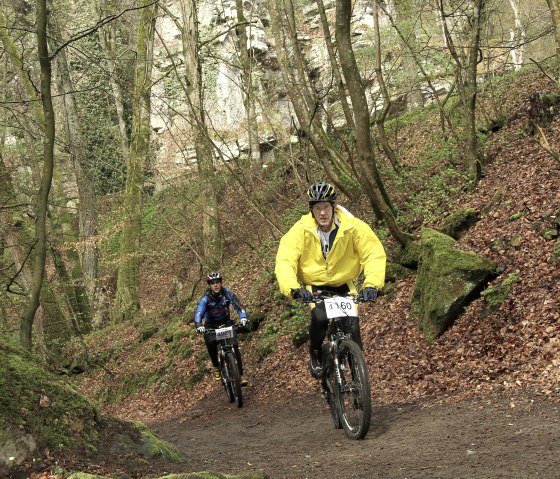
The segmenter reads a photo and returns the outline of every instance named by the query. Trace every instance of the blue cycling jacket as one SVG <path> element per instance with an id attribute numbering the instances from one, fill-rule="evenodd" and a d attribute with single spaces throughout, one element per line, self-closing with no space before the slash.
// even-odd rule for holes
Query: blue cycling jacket
<path id="1" fill-rule="evenodd" d="M 195 324 L 198 326 L 202 321 L 212 324 L 222 324 L 230 320 L 230 303 L 237 313 L 240 319 L 247 318 L 247 315 L 237 296 L 228 288 L 222 287 L 220 294 L 216 296 L 209 290 L 202 296 L 197 305 L 194 317 Z"/>

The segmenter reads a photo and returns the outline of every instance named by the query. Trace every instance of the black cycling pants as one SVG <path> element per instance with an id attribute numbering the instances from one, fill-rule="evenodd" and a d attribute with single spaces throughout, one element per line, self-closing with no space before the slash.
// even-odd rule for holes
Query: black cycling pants
<path id="1" fill-rule="evenodd" d="M 329 321 L 326 312 L 324 303 L 318 303 L 311 311 L 311 320 L 309 329 L 310 345 L 310 351 L 314 350 L 321 351 L 321 347 L 327 332 Z M 350 334 L 354 342 L 356 342 L 361 349 L 363 349 L 358 317 L 347 317 L 344 323 L 344 331 Z M 348 285 L 343 285 L 339 287 L 321 286 L 311 286 L 314 292 L 318 290 L 329 291 L 342 296 L 348 294 L 349 290 Z"/>
<path id="2" fill-rule="evenodd" d="M 329 321 L 327 317 L 324 303 L 321 303 L 311 310 L 311 321 L 309 329 L 310 345 L 310 351 L 314 350 L 321 351 L 322 344 L 327 332 Z M 361 349 L 363 349 L 358 317 L 352 317 L 348 316 L 344 322 L 344 331 L 350 334 L 354 342 L 356 342 Z"/>

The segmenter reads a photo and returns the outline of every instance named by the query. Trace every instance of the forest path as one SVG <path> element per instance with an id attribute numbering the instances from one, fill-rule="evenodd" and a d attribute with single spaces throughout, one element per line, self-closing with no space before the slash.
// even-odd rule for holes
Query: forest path
<path id="1" fill-rule="evenodd" d="M 469 399 L 458 402 L 432 402 L 374 408 L 370 432 L 364 441 L 350 441 L 341 430 L 334 429 L 326 403 L 318 393 L 288 397 L 284 405 L 253 402 L 250 387 L 244 390 L 245 406 L 240 409 L 228 403 L 222 391 L 217 391 L 185 412 L 183 416 L 162 422 L 149 424 L 152 429 L 183 452 L 188 458 L 189 470 L 233 473 L 261 469 L 272 479 L 336 479 L 357 478 L 361 479 L 420 478 L 560 478 L 560 439 L 559 405 L 536 398 L 513 399 L 502 397 Z"/>

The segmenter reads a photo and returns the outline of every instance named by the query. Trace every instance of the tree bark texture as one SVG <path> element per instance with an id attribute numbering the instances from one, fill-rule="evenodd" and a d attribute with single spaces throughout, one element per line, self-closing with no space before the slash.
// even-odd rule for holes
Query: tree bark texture
<path id="1" fill-rule="evenodd" d="M 35 315 L 40 303 L 40 295 L 43 282 L 47 247 L 46 224 L 48 205 L 48 199 L 53 177 L 54 163 L 55 121 L 51 92 L 51 62 L 48 51 L 47 34 L 47 11 L 46 0 L 37 0 L 36 20 L 37 24 L 36 31 L 41 77 L 40 87 L 42 108 L 44 117 L 43 142 L 43 169 L 37 198 L 35 232 L 35 259 L 28 301 L 21 318 L 20 327 L 20 342 L 25 349 L 32 350 L 32 329 Z"/>
<path id="2" fill-rule="evenodd" d="M 357 167 L 360 173 L 360 181 L 378 218 L 385 221 L 392 235 L 403 247 L 412 239 L 402 231 L 396 222 L 390 206 L 379 187 L 380 178 L 378 174 L 371 139 L 369 110 L 364 89 L 353 51 L 351 40 L 351 24 L 352 4 L 351 0 L 336 0 L 336 37 L 342 70 L 350 95 L 354 118 L 357 153 Z"/>
<path id="3" fill-rule="evenodd" d="M 140 309 L 139 289 L 140 273 L 141 219 L 144 182 L 144 168 L 149 154 L 150 138 L 150 113 L 151 75 L 153 63 L 153 50 L 157 5 L 147 0 L 143 0 L 137 39 L 135 71 L 135 77 L 132 100 L 132 126 L 130 150 L 127 163 L 127 176 L 123 203 L 124 221 L 120 243 L 120 254 L 117 281 L 117 289 L 113 311 L 113 321 L 118 322 L 131 320 Z"/>
<path id="4" fill-rule="evenodd" d="M 215 188 L 213 179 L 215 172 L 212 146 L 207 132 L 204 114 L 201 72 L 198 50 L 198 33 L 197 6 L 195 0 L 181 0 L 181 7 L 183 23 L 182 37 L 186 79 L 190 118 L 193 131 L 201 190 L 200 202 L 203 219 L 203 229 L 202 233 L 204 266 L 208 270 L 218 270 L 221 264 L 223 248 L 217 192 Z"/>

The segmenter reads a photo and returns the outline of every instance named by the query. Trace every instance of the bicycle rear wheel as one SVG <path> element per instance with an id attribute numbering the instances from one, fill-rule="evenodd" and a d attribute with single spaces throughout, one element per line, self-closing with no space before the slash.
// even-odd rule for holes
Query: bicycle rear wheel
<path id="1" fill-rule="evenodd" d="M 231 350 L 226 353 L 225 360 L 227 365 L 229 381 L 229 384 L 233 394 L 234 400 L 239 408 L 243 407 L 243 402 L 241 384 L 239 370 L 237 362 L 235 355 Z"/>
<path id="2" fill-rule="evenodd" d="M 329 406 L 334 426 L 337 430 L 343 427 L 341 422 L 339 408 L 335 393 L 336 383 L 335 373 L 333 360 L 329 349 L 328 344 L 324 343 L 322 356 L 323 360 L 324 370 L 322 381 L 322 386 L 325 393 L 326 399 Z"/>
<path id="3" fill-rule="evenodd" d="M 341 423 L 348 438 L 356 440 L 365 438 L 369 430 L 371 418 L 371 391 L 369 377 L 365 360 L 362 351 L 356 343 L 350 340 L 343 340 L 340 344 L 338 352 L 339 370 L 342 383 L 335 386 L 335 396 L 339 407 Z"/>

